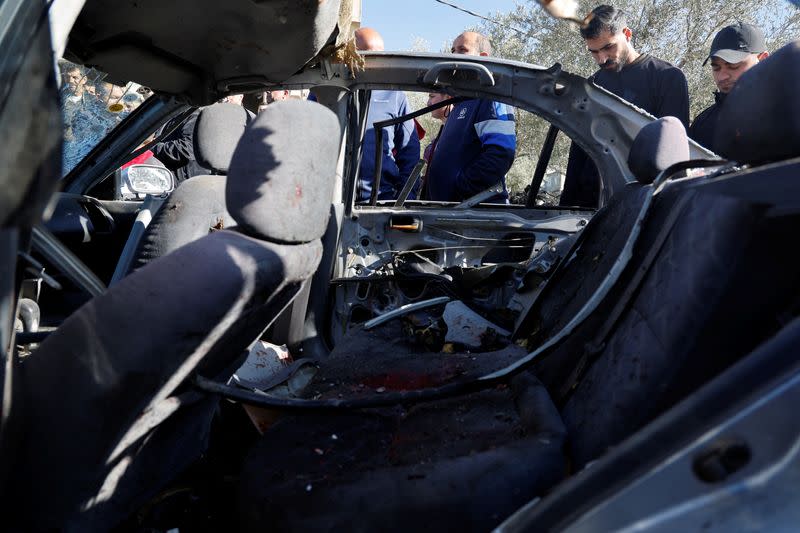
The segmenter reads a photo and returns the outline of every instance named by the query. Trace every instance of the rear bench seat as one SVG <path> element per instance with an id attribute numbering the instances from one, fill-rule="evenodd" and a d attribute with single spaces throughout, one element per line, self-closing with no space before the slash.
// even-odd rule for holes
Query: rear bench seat
<path id="1" fill-rule="evenodd" d="M 740 200 L 677 186 L 659 197 L 632 263 L 594 322 L 600 328 L 579 332 L 551 360 L 569 361 L 571 371 L 564 380 L 547 384 L 567 427 L 573 462 L 577 467 L 601 455 L 608 447 L 618 443 L 750 351 L 777 325 L 776 317 L 789 296 L 779 292 L 792 274 L 786 248 L 773 239 L 786 234 L 764 217 L 762 209 Z M 682 197 L 689 197 L 657 256 L 606 339 L 597 339 L 598 329 L 603 329 L 613 306 L 643 262 L 667 217 Z M 577 355 L 587 363 L 582 379 L 573 364 Z M 771 258 L 766 262 L 763 252 L 768 241 Z M 755 279 L 752 272 L 763 272 L 763 276 Z"/>
<path id="2" fill-rule="evenodd" d="M 717 192 L 721 189 L 692 181 L 671 183 L 656 197 L 629 266 L 603 303 L 572 335 L 539 362 L 534 372 L 547 387 L 562 416 L 568 432 L 568 446 L 573 466 L 578 469 L 633 433 L 756 347 L 759 343 L 780 325 L 778 318 L 788 307 L 795 293 L 784 288 L 799 285 L 790 247 L 797 225 L 767 216 L 766 206 Z M 566 265 L 553 289 L 543 293 L 538 309 L 542 327 L 539 334 L 543 339 L 558 331 L 588 299 L 611 268 L 630 229 L 640 197 L 627 190 L 585 229 L 593 233 L 572 263 Z"/>

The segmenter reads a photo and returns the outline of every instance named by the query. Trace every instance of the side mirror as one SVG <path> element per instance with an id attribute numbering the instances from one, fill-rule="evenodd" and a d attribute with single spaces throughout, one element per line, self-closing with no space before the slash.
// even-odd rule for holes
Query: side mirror
<path id="1" fill-rule="evenodd" d="M 145 195 L 162 196 L 171 193 L 175 187 L 175 178 L 172 172 L 168 169 L 160 166 L 143 164 L 137 164 L 115 171 L 115 187 L 117 199 L 128 200 L 144 199 Z"/>

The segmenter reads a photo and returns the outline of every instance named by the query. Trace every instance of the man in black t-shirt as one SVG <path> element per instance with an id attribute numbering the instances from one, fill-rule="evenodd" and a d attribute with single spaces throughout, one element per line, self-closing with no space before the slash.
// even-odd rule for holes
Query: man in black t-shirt
<path id="1" fill-rule="evenodd" d="M 627 26 L 625 12 L 608 5 L 600 5 L 592 11 L 593 19 L 580 31 L 589 51 L 600 68 L 589 80 L 657 117 L 676 116 L 687 128 L 689 121 L 689 98 L 687 81 L 682 71 L 669 63 L 649 55 L 636 52 L 631 43 L 632 30 Z M 599 174 L 594 164 L 585 152 L 573 143 L 571 147 L 564 188 L 560 201 L 560 205 L 595 207 L 598 203 L 600 188 Z"/>

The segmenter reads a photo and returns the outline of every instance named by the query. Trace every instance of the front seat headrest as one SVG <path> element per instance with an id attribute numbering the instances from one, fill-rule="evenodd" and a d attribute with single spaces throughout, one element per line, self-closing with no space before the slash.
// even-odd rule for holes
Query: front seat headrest
<path id="1" fill-rule="evenodd" d="M 194 152 L 196 161 L 201 165 L 217 173 L 224 174 L 228 172 L 235 149 L 247 125 L 253 121 L 253 115 L 242 106 L 230 103 L 216 103 L 201 110 L 198 116 L 194 132 Z"/>
<path id="2" fill-rule="evenodd" d="M 331 205 L 340 147 L 340 126 L 336 115 L 321 104 L 304 100 L 287 100 L 270 104 L 246 130 L 234 154 L 226 184 L 226 203 L 228 211 L 244 232 L 261 239 L 285 243 L 305 243 L 321 237 L 325 232 Z"/>
<path id="3" fill-rule="evenodd" d="M 725 100 L 718 118 L 714 142 L 719 152 L 727 158 L 742 163 L 756 163 L 786 159 L 800 155 L 800 40 L 788 44 L 743 74 Z"/>
<path id="4" fill-rule="evenodd" d="M 684 126 L 677 117 L 667 116 L 654 121 L 644 126 L 636 136 L 630 150 L 628 158 L 628 166 L 640 183 L 650 183 L 664 170 L 677 163 L 689 160 L 690 154 L 687 134 Z"/>

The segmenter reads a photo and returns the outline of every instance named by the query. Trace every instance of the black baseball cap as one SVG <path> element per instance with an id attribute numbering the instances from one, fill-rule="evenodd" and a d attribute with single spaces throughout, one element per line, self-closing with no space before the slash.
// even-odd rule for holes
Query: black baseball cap
<path id="1" fill-rule="evenodd" d="M 767 51 L 766 45 L 762 31 L 756 26 L 738 21 L 735 25 L 726 26 L 717 33 L 712 42 L 710 52 L 703 64 L 704 65 L 713 57 L 718 57 L 729 63 L 738 63 L 744 60 L 751 54 L 759 54 Z"/>

